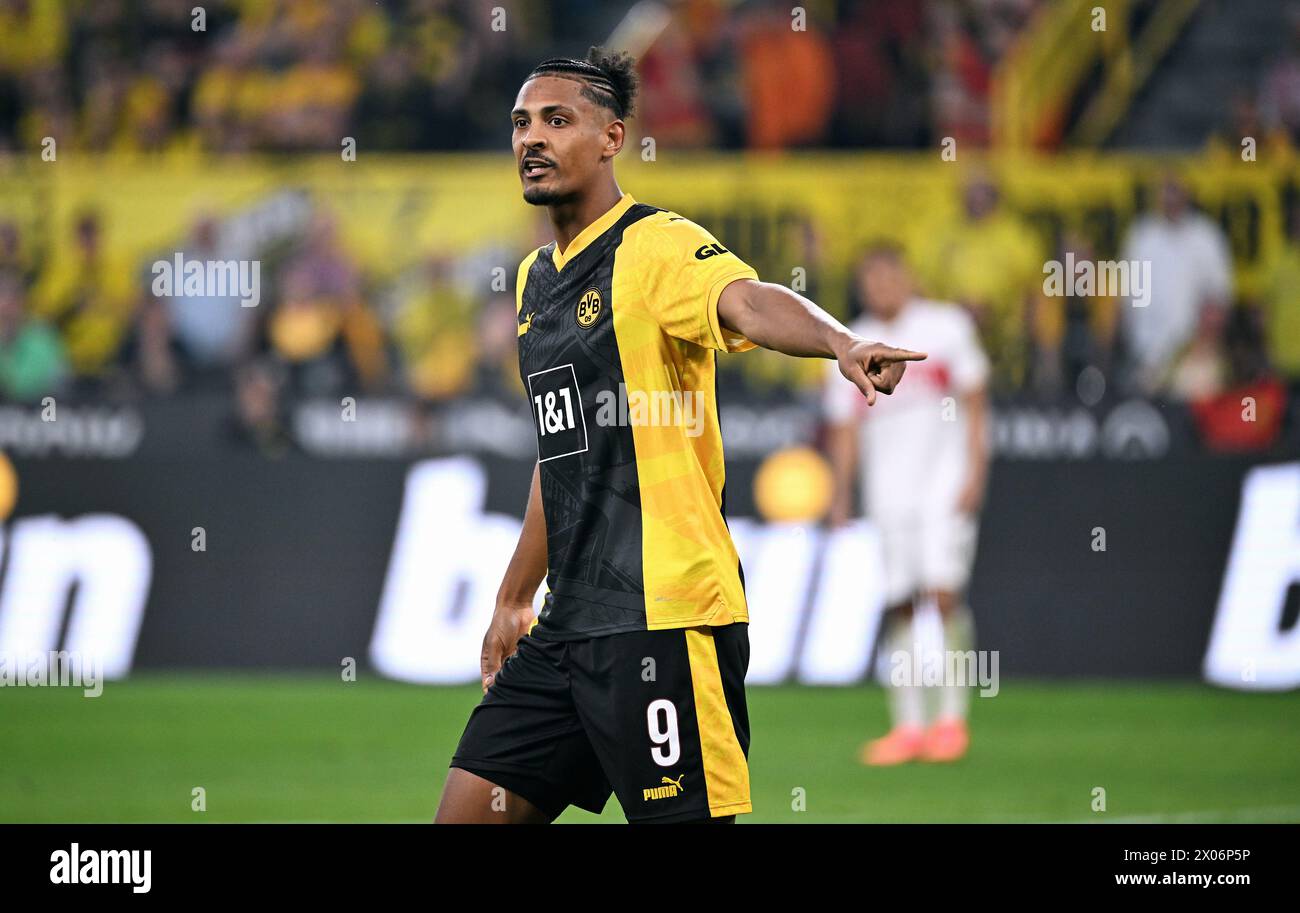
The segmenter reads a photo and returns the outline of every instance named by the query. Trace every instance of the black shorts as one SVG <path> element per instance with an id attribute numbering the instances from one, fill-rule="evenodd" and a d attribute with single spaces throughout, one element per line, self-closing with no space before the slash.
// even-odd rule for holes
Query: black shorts
<path id="1" fill-rule="evenodd" d="M 723 626 L 636 632 L 565 642 L 524 635 L 470 718 L 451 764 L 506 788 L 554 818 L 570 804 L 598 814 L 613 791 L 630 821 L 676 822 L 732 815 L 751 811 L 747 757 L 750 734 L 743 686 L 749 658 L 747 623 Z"/>

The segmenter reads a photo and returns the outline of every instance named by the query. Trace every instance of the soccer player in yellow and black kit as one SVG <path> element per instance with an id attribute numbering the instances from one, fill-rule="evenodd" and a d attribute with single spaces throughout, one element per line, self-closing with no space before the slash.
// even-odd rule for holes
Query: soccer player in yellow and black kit
<path id="1" fill-rule="evenodd" d="M 755 272 L 702 228 L 679 215 L 637 202 L 617 186 L 612 163 L 622 147 L 635 92 L 632 61 L 593 49 L 586 60 L 558 59 L 541 63 L 524 82 L 511 115 L 514 152 L 527 203 L 547 206 L 557 240 L 528 255 L 519 267 L 517 294 L 520 371 L 536 426 L 538 457 L 520 539 L 505 575 L 481 653 L 484 697 L 472 714 L 452 761 L 435 821 L 489 823 L 548 822 L 571 804 L 598 813 L 613 791 L 630 822 L 728 821 L 751 810 L 747 756 L 749 737 L 743 678 L 748 664 L 748 615 L 739 560 L 725 521 L 723 456 L 715 391 L 715 352 L 764 347 L 799 356 L 834 358 L 870 403 L 899 383 L 906 362 L 925 356 L 860 339 L 811 302 L 783 287 L 759 282 Z M 541 614 L 534 618 L 533 599 L 544 576 L 549 587 Z M 680 417 L 697 402 L 702 412 L 690 422 L 659 419 Z"/>

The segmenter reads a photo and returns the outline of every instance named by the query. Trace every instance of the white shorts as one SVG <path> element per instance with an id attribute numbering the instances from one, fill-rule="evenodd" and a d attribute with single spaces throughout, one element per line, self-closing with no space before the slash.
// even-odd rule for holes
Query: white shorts
<path id="1" fill-rule="evenodd" d="M 978 524 L 976 517 L 962 514 L 948 513 L 931 515 L 913 515 L 874 520 L 880 535 L 885 576 L 885 605 L 890 606 L 909 601 L 919 594 L 928 591 L 960 592 L 969 581 L 975 554 Z"/>

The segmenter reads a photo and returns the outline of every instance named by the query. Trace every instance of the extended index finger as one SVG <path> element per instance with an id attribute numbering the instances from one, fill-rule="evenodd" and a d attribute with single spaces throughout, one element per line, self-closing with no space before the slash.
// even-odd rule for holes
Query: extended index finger
<path id="1" fill-rule="evenodd" d="M 873 360 L 879 360 L 892 362 L 915 361 L 924 360 L 929 356 L 925 353 L 886 346 L 882 346 L 871 353 Z"/>

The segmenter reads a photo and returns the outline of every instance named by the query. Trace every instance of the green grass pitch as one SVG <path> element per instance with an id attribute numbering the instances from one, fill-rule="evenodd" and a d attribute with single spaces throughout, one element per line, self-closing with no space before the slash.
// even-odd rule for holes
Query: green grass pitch
<path id="1" fill-rule="evenodd" d="M 867 769 L 856 763 L 857 748 L 886 725 L 884 694 L 879 688 L 751 687 L 753 813 L 742 822 L 1300 822 L 1300 692 L 1244 695 L 1192 683 L 1058 683 L 1005 681 L 997 698 L 973 700 L 971 752 L 957 765 Z M 346 683 L 311 677 L 140 675 L 126 682 L 108 682 L 100 698 L 85 699 L 76 688 L 0 688 L 0 727 L 6 745 L 0 771 L 0 820 L 8 822 L 394 822 L 430 820 L 452 750 L 477 695 L 476 687 L 424 688 L 379 681 Z M 570 809 L 563 822 L 622 821 L 613 798 L 600 817 Z M 193 788 L 205 789 L 207 811 L 191 811 Z M 1092 811 L 1093 790 L 1105 789 L 1106 811 Z M 801 790 L 806 810 L 794 809 Z"/>

